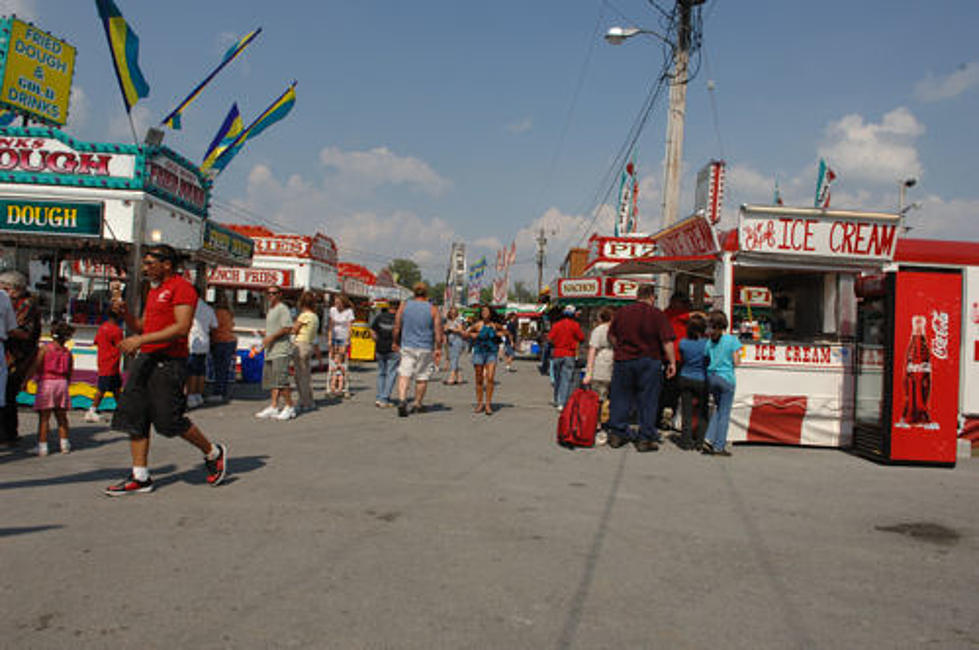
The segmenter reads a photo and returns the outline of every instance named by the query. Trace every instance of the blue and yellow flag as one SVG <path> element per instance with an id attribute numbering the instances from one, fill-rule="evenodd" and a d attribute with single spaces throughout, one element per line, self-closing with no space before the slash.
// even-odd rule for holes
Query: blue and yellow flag
<path id="1" fill-rule="evenodd" d="M 224 164 L 216 168 L 215 164 L 219 158 L 235 140 L 244 128 L 236 102 L 231 108 L 215 137 L 210 144 L 205 154 L 201 168 L 206 174 L 213 168 L 217 171 L 223 169 Z"/>
<path id="2" fill-rule="evenodd" d="M 290 112 L 296 101 L 295 87 L 297 82 L 294 81 L 286 91 L 278 98 L 246 128 L 240 133 L 217 159 L 211 167 L 220 171 L 224 169 L 233 157 L 237 154 L 247 141 L 256 137 L 273 124 L 281 120 Z"/>
<path id="3" fill-rule="evenodd" d="M 260 34 L 263 28 L 259 27 L 240 39 L 226 51 L 219 65 L 169 114 L 162 120 L 162 124 L 172 129 L 177 130 L 181 129 L 181 119 L 182 113 L 200 94 L 204 88 L 226 65 L 232 61 Z"/>
<path id="4" fill-rule="evenodd" d="M 96 0 L 96 5 L 104 26 L 113 62 L 127 112 L 129 112 L 139 99 L 148 96 L 150 89 L 138 66 L 139 40 L 122 16 L 113 0 Z"/>

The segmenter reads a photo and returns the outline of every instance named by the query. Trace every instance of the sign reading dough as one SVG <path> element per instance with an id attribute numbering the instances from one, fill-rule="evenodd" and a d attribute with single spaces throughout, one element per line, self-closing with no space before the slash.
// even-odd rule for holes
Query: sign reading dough
<path id="1" fill-rule="evenodd" d="M 52 125 L 63 126 L 67 120 L 76 52 L 74 47 L 29 24 L 14 18 L 0 19 L 0 55 L 2 70 L 2 85 L 0 89 L 0 105 L 29 115 L 41 122 Z"/>

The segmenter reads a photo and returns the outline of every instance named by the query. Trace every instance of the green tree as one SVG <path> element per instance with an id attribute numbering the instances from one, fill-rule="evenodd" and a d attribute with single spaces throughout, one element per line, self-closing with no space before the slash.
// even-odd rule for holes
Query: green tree
<path id="1" fill-rule="evenodd" d="M 433 284 L 427 281 L 426 282 L 430 287 L 429 296 L 432 303 L 439 306 L 443 304 L 444 300 L 444 296 L 446 285 L 445 281 Z"/>
<path id="2" fill-rule="evenodd" d="M 509 300 L 522 303 L 535 303 L 537 299 L 536 294 L 529 289 L 524 281 L 516 281 L 513 286 L 513 290 L 509 292 Z"/>
<path id="3" fill-rule="evenodd" d="M 422 279 L 422 275 L 418 266 L 413 260 L 400 258 L 395 258 L 388 266 L 396 282 L 403 287 L 411 288 L 416 283 Z"/>
<path id="4" fill-rule="evenodd" d="M 480 291 L 480 304 L 491 304 L 493 299 L 493 291 L 491 286 L 487 287 L 483 287 Z"/>

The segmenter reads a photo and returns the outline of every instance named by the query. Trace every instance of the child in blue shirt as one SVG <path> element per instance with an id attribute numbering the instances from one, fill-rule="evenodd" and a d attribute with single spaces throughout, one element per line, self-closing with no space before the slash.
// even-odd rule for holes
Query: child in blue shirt
<path id="1" fill-rule="evenodd" d="M 709 418 L 709 400 L 707 388 L 707 365 L 709 360 L 706 353 L 707 341 L 705 337 L 707 321 L 701 314 L 692 314 L 689 319 L 686 330 L 686 337 L 679 342 L 679 352 L 682 359 L 682 365 L 678 373 L 678 388 L 682 417 L 681 436 L 678 444 L 683 449 L 702 449 Z M 696 407 L 696 427 L 694 427 L 694 411 Z"/>
<path id="2" fill-rule="evenodd" d="M 708 427 L 702 452 L 709 455 L 730 456 L 730 452 L 726 450 L 727 434 L 736 383 L 734 370 L 738 360 L 738 354 L 741 348 L 740 340 L 733 335 L 724 333 L 728 327 L 728 320 L 723 311 L 715 310 L 708 315 L 710 330 L 709 340 L 706 345 L 706 350 L 709 360 L 707 371 L 708 390 L 715 401 L 716 408 Z"/>

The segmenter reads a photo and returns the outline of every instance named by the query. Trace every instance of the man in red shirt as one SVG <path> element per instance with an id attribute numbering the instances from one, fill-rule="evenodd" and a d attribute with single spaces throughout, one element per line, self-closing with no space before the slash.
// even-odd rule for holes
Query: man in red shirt
<path id="1" fill-rule="evenodd" d="M 552 350 L 551 354 L 554 374 L 554 401 L 558 410 L 562 410 L 570 395 L 573 382 L 578 349 L 580 344 L 584 339 L 584 334 L 580 326 L 575 319 L 575 310 L 573 306 L 567 306 L 563 312 L 563 318 L 553 325 L 547 336 L 552 345 Z"/>
<path id="2" fill-rule="evenodd" d="M 121 354 L 118 347 L 124 337 L 120 322 L 121 314 L 118 305 L 110 305 L 108 317 L 99 328 L 94 339 L 97 350 L 97 385 L 92 404 L 84 416 L 85 422 L 101 422 L 97 411 L 105 392 L 112 392 L 115 397 L 119 397 L 121 386 L 120 366 Z"/>
<path id="3" fill-rule="evenodd" d="M 212 444 L 186 416 L 186 397 L 183 390 L 189 353 L 187 339 L 197 302 L 197 293 L 191 284 L 174 272 L 178 257 L 173 248 L 166 245 L 156 245 L 147 249 L 142 261 L 142 270 L 152 286 L 146 297 L 143 319 L 137 319 L 119 302 L 119 307 L 131 331 L 140 332 L 119 342 L 119 350 L 126 355 L 138 353 L 132 364 L 127 382 L 113 417 L 112 428 L 129 433 L 133 466 L 131 474 L 120 482 L 107 487 L 104 492 L 111 497 L 153 491 L 153 483 L 148 470 L 149 432 L 151 424 L 164 437 L 181 437 L 196 447 L 204 454 L 208 485 L 217 486 L 225 479 L 227 468 L 227 447 L 222 444 Z"/>
<path id="4" fill-rule="evenodd" d="M 673 329 L 662 311 L 654 307 L 653 285 L 640 285 L 636 302 L 619 309 L 613 318 L 608 335 L 613 347 L 614 366 L 610 390 L 610 412 L 608 446 L 618 448 L 631 440 L 640 452 L 656 451 L 659 445 L 659 436 L 655 421 L 663 371 L 662 357 L 667 359 L 665 377 L 672 378 L 676 373 L 674 350 L 671 343 L 674 338 Z M 632 412 L 637 412 L 640 429 L 638 439 L 633 439 L 629 432 L 629 419 Z"/>

